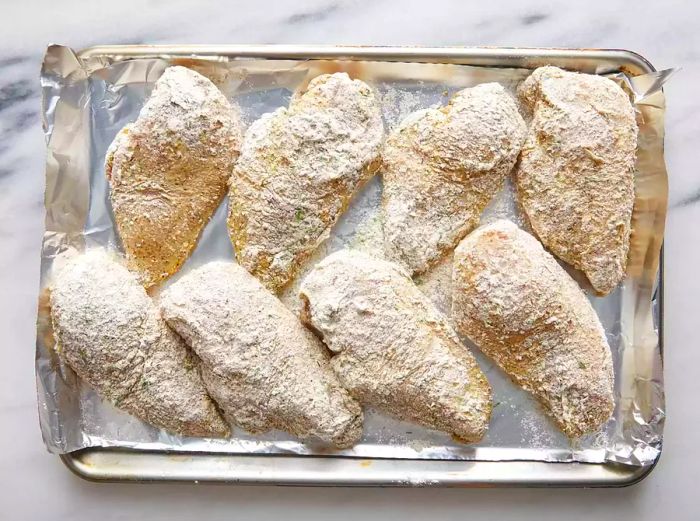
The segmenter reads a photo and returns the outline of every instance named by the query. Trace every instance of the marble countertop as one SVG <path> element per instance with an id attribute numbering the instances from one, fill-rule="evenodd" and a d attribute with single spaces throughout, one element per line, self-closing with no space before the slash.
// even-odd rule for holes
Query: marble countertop
<path id="1" fill-rule="evenodd" d="M 463 2 L 456 0 L 364 1 L 230 2 L 169 0 L 102 2 L 27 0 L 4 5 L 0 23 L 0 320 L 4 358 L 0 368 L 0 446 L 13 448 L 0 453 L 0 501 L 4 519 L 105 519 L 273 519 L 295 517 L 307 519 L 422 519 L 427 516 L 459 519 L 699 519 L 700 512 L 695 492 L 700 476 L 700 411 L 696 405 L 700 381 L 693 369 L 700 361 L 695 330 L 700 282 L 694 271 L 700 263 L 700 180 L 693 160 L 700 127 L 700 51 L 700 4 L 688 1 L 605 0 L 584 2 L 550 1 Z M 627 48 L 641 53 L 659 68 L 683 67 L 667 86 L 666 156 L 670 178 L 670 203 L 665 242 L 665 370 L 668 410 L 663 456 L 656 470 L 641 484 L 622 490 L 469 490 L 309 489 L 172 485 L 89 484 L 70 474 L 57 458 L 45 452 L 38 426 L 33 365 L 40 243 L 43 230 L 44 144 L 40 125 L 38 72 L 44 49 L 52 41 L 77 48 L 106 43 L 283 43 L 546 46 Z"/>

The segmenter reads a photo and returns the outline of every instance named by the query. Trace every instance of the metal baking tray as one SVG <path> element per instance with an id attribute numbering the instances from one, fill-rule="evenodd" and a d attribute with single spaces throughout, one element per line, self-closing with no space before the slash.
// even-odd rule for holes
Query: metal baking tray
<path id="1" fill-rule="evenodd" d="M 66 466 L 80 477 L 95 481 L 135 481 L 152 482 L 175 481 L 289 485 L 344 486 L 435 486 L 458 487 L 522 486 L 565 487 L 610 487 L 630 485 L 643 479 L 655 466 L 658 456 L 652 465 L 636 466 L 614 463 L 584 463 L 525 461 L 473 461 L 339 457 L 274 454 L 220 454 L 200 452 L 152 451 L 110 448 L 88 448 L 60 455 Z M 603 73 L 621 71 L 633 76 L 654 72 L 654 67 L 639 54 L 625 50 L 482 48 L 431 48 L 314 46 L 172 45 L 158 46 L 94 46 L 76 53 L 80 59 L 94 58 L 117 61 L 128 59 L 161 57 L 176 58 L 241 59 L 378 61 L 450 64 L 488 67 L 535 68 L 546 64 L 589 73 Z M 656 292 L 659 344 L 663 342 L 663 252 L 662 250 Z"/>

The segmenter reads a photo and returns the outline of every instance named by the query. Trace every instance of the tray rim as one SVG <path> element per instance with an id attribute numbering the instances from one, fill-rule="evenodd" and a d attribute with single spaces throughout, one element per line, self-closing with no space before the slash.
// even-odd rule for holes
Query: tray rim
<path id="1" fill-rule="evenodd" d="M 72 473 L 85 480 L 98 483 L 136 482 L 143 483 L 185 482 L 196 483 L 222 483 L 246 485 L 373 487 L 404 488 L 414 487 L 475 488 L 517 487 L 522 488 L 620 488 L 638 483 L 649 475 L 658 462 L 658 458 L 649 467 L 636 467 L 619 464 L 572 463 L 532 461 L 477 461 L 392 459 L 321 456 L 189 453 L 161 451 L 141 451 L 95 447 L 60 455 L 61 460 Z"/>
<path id="2" fill-rule="evenodd" d="M 174 482 L 206 482 L 254 485 L 384 487 L 451 487 L 474 488 L 497 487 L 625 487 L 638 483 L 647 477 L 657 465 L 664 445 L 652 464 L 645 467 L 606 463 L 519 461 L 479 461 L 392 459 L 320 456 L 192 453 L 168 451 L 143 451 L 94 447 L 59 455 L 64 465 L 77 476 L 90 482 L 136 482 L 151 483 Z M 76 56 L 81 59 L 99 58 L 130 59 L 162 56 L 200 57 L 244 59 L 338 59 L 356 61 L 386 61 L 460 64 L 478 66 L 532 68 L 546 64 L 557 65 L 572 59 L 591 62 L 602 61 L 615 63 L 618 68 L 635 75 L 657 71 L 651 62 L 639 53 L 625 49 L 586 48 L 447 47 L 299 45 L 226 45 L 97 45 L 77 51 Z M 663 363 L 664 251 L 661 247 L 657 291 L 659 317 L 658 340 Z M 207 472 L 205 467 L 209 462 L 219 466 L 218 473 Z M 415 476 L 428 470 L 438 479 Z M 296 462 L 304 462 L 291 472 L 287 469 Z M 317 468 L 304 469 L 311 460 Z M 504 467 L 519 470 L 509 475 Z M 559 480 L 551 479 L 555 473 Z"/>
<path id="3" fill-rule="evenodd" d="M 352 46 L 348 45 L 230 44 L 217 45 L 175 44 L 139 45 L 97 45 L 80 50 L 75 54 L 81 59 L 108 57 L 124 59 L 132 58 L 156 57 L 161 55 L 190 57 L 194 56 L 275 59 L 326 59 L 360 61 L 402 61 L 512 67 L 517 63 L 526 68 L 532 68 L 543 62 L 554 64 L 559 61 L 574 58 L 581 60 L 602 60 L 615 61 L 619 67 L 626 67 L 633 75 L 657 71 L 650 61 L 640 54 L 626 49 L 608 48 L 562 48 L 467 46 L 426 47 L 414 46 Z"/>

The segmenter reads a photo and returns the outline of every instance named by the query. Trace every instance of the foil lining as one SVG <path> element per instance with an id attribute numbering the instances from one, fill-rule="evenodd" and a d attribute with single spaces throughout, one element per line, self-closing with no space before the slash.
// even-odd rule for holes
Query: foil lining
<path id="1" fill-rule="evenodd" d="M 64 453 L 88 447 L 106 447 L 222 453 L 281 453 L 415 459 L 578 461 L 594 463 L 615 462 L 638 466 L 651 465 L 660 454 L 665 413 L 660 339 L 661 297 L 659 262 L 667 200 L 667 177 L 663 158 L 664 98 L 661 87 L 671 73 L 664 71 L 631 78 L 622 72 L 606 72 L 628 90 L 636 108 L 640 127 L 636 180 L 636 196 L 628 277 L 616 291 L 604 298 L 588 295 L 604 326 L 612 350 L 616 379 L 616 408 L 613 417 L 599 433 L 571 442 L 554 427 L 531 397 L 511 383 L 507 376 L 468 342 L 493 387 L 495 404 L 489 431 L 480 444 L 464 445 L 443 434 L 366 410 L 364 439 L 352 449 L 339 451 L 311 442 L 304 443 L 280 431 L 254 437 L 236 428 L 230 440 L 193 439 L 170 435 L 114 408 L 83 383 L 54 353 L 47 294 L 53 274 L 67 254 L 93 245 L 119 250 L 119 241 L 114 228 L 103 165 L 105 152 L 119 129 L 135 119 L 161 73 L 171 64 L 186 65 L 211 78 L 229 98 L 240 105 L 246 124 L 288 102 L 293 92 L 320 73 L 344 71 L 373 85 L 381 97 L 387 130 L 392 128 L 411 111 L 445 102 L 458 89 L 492 80 L 512 91 L 531 72 L 526 69 L 477 67 L 447 64 L 314 60 L 230 60 L 225 56 L 181 59 L 165 55 L 151 58 L 91 56 L 81 60 L 69 47 L 50 46 L 47 51 L 41 74 L 43 124 L 47 145 L 46 188 L 46 230 L 42 247 L 41 292 L 38 314 L 36 365 L 40 424 L 48 451 Z M 348 246 L 381 256 L 380 177 L 376 177 L 363 189 L 306 268 L 337 249 Z M 224 200 L 203 233 L 197 248 L 174 280 L 191 269 L 213 259 L 234 259 L 233 251 L 226 232 L 226 204 Z M 416 281 L 440 309 L 449 310 L 450 258 Z M 482 223 L 505 217 L 522 225 L 510 181 L 482 215 Z M 296 283 L 281 298 L 292 310 L 297 310 Z M 570 273 L 585 287 L 584 277 L 570 269 Z"/>

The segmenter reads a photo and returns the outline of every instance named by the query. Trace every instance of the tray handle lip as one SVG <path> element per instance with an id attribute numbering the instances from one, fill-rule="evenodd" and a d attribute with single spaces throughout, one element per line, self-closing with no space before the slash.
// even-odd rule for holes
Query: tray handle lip
<path id="1" fill-rule="evenodd" d="M 140 451 L 125 449 L 107 449 L 99 447 L 93 447 L 59 455 L 62 462 L 74 475 L 88 482 L 97 483 L 210 483 L 242 485 L 266 485 L 342 487 L 381 487 L 404 488 L 419 487 L 458 488 L 623 488 L 638 484 L 649 476 L 659 462 L 661 450 L 651 465 L 643 467 L 621 466 L 625 471 L 620 473 L 619 478 L 609 479 L 604 482 L 587 480 L 562 482 L 529 482 L 525 479 L 506 482 L 495 482 L 487 480 L 467 480 L 455 482 L 427 483 L 401 482 L 389 480 L 380 482 L 353 482 L 352 484 L 329 477 L 328 479 L 299 480 L 263 478 L 257 479 L 237 479 L 231 476 L 220 479 L 192 476 L 187 477 L 162 475 L 157 477 L 134 477 L 126 476 L 86 463 L 82 457 L 93 452 L 116 451 L 139 453 Z M 616 464 L 563 463 L 533 462 L 554 465 L 599 465 L 611 467 Z M 511 460 L 487 462 L 482 461 L 476 463 L 502 464 L 512 464 Z M 264 455 L 271 458 L 288 458 L 297 456 L 281 455 Z M 241 455 L 229 454 L 231 458 L 261 455 Z M 159 451 L 147 451 L 152 454 L 159 454 Z M 471 460 L 460 463 L 475 463 Z M 531 461 L 524 461 L 520 463 L 534 463 Z M 196 457 L 196 452 L 191 455 Z"/>
<path id="2" fill-rule="evenodd" d="M 238 54 L 242 56 L 265 58 L 265 56 L 283 60 L 286 55 L 297 55 L 298 60 L 302 55 L 307 59 L 332 59 L 347 58 L 355 53 L 365 59 L 388 60 L 390 56 L 408 59 L 412 56 L 420 55 L 437 57 L 441 55 L 452 58 L 473 56 L 486 57 L 501 57 L 506 56 L 526 58 L 563 57 L 572 54 L 588 55 L 592 58 L 597 57 L 616 58 L 630 67 L 633 74 L 642 74 L 657 71 L 648 59 L 636 51 L 618 48 L 568 48 L 467 46 L 463 47 L 455 46 L 438 47 L 420 46 L 379 46 L 345 45 L 236 44 L 210 45 L 180 44 L 156 44 L 152 45 L 138 44 L 120 44 L 118 45 L 95 45 L 80 50 L 75 54 L 82 59 L 108 55 L 126 55 L 134 58 L 143 55 L 173 54 L 190 56 L 194 54 L 223 55 Z"/>

